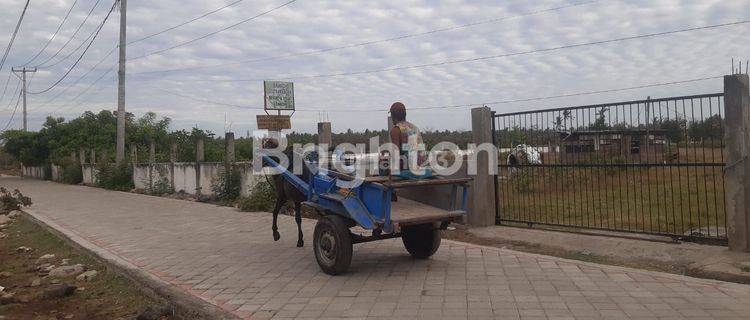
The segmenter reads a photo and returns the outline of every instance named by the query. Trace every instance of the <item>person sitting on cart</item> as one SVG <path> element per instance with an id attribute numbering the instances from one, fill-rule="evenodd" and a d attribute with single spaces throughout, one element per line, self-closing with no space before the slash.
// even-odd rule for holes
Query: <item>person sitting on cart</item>
<path id="1" fill-rule="evenodd" d="M 424 165 L 426 160 L 422 137 L 419 128 L 406 120 L 406 108 L 404 104 L 400 102 L 396 102 L 391 105 L 389 112 L 394 125 L 389 131 L 391 142 L 398 147 L 400 159 L 399 172 L 397 176 L 406 179 L 418 179 L 427 178 L 432 176 L 431 171 Z M 414 160 L 412 159 L 416 159 L 416 168 L 412 168 Z"/>

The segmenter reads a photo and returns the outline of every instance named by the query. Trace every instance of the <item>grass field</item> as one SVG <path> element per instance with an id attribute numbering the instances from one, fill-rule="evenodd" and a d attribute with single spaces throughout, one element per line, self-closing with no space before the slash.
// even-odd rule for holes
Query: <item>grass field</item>
<path id="1" fill-rule="evenodd" d="M 675 234 L 687 234 L 691 233 L 705 237 L 724 237 L 726 224 L 725 217 L 722 166 L 666 166 L 632 167 L 527 167 L 518 169 L 502 168 L 498 179 L 501 219 L 608 229 Z M 679 163 L 719 162 L 721 157 L 718 149 L 679 150 Z"/>

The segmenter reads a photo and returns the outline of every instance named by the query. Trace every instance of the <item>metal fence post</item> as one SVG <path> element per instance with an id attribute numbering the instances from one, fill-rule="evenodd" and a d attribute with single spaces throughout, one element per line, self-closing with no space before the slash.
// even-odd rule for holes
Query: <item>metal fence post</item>
<path id="1" fill-rule="evenodd" d="M 726 113 L 726 124 L 724 134 L 727 158 L 724 170 L 726 191 L 725 196 L 727 219 L 727 232 L 729 248 L 731 251 L 750 252 L 750 162 L 747 158 L 750 154 L 750 98 L 748 86 L 748 75 L 742 74 L 724 76 L 724 101 Z"/>

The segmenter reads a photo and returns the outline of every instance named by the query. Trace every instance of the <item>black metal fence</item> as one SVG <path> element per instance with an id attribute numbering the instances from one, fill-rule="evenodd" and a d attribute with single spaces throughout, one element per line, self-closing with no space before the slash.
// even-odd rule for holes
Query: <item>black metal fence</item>
<path id="1" fill-rule="evenodd" d="M 497 223 L 519 223 L 657 234 L 683 238 L 698 238 L 724 241 L 726 237 L 726 218 L 724 202 L 723 105 L 723 93 L 664 98 L 493 115 L 494 142 L 500 150 L 497 183 Z"/>

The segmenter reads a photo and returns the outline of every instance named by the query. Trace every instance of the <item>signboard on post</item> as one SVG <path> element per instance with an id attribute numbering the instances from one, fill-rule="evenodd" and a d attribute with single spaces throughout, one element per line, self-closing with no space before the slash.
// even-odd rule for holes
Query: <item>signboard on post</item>
<path id="1" fill-rule="evenodd" d="M 257 115 L 256 117 L 257 125 L 258 129 L 265 129 L 271 131 L 281 131 L 281 129 L 291 129 L 291 123 L 289 115 Z"/>
<path id="2" fill-rule="evenodd" d="M 293 111 L 295 110 L 294 97 L 294 87 L 292 82 L 272 81 L 264 81 L 264 110 L 286 110 Z"/>

